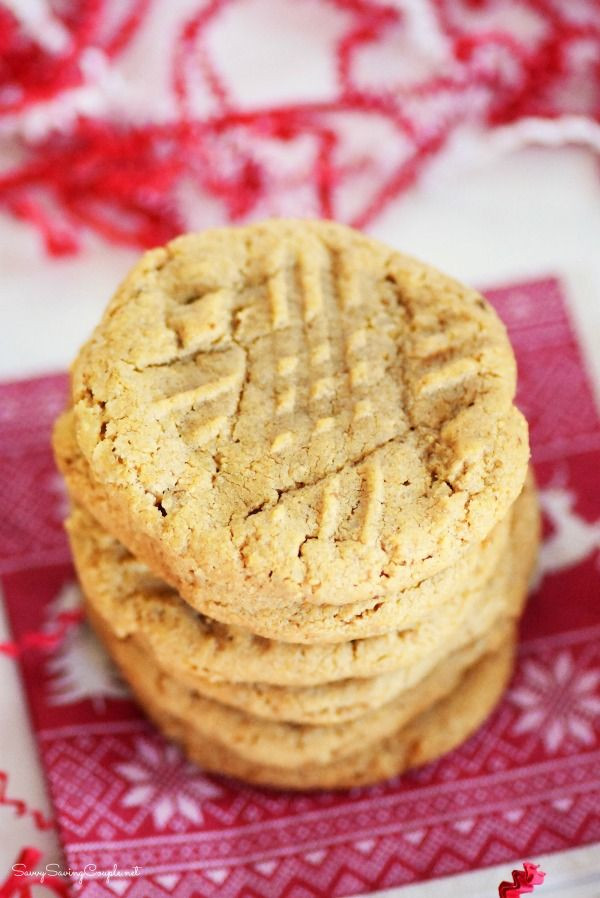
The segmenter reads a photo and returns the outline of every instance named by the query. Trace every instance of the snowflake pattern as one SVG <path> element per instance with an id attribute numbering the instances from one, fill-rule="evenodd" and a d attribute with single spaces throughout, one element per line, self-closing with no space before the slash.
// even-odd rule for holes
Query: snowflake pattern
<path id="1" fill-rule="evenodd" d="M 51 499 L 50 505 L 52 512 L 53 519 L 62 527 L 63 523 L 70 513 L 70 503 L 67 494 L 64 478 L 58 472 L 53 470 L 48 477 L 47 484 L 47 489 Z"/>
<path id="2" fill-rule="evenodd" d="M 547 666 L 534 659 L 525 660 L 521 667 L 521 676 L 524 682 L 511 690 L 509 695 L 512 702 L 521 710 L 514 729 L 516 735 L 536 733 L 549 754 L 554 754 L 570 739 L 578 744 L 589 748 L 595 744 L 597 736 L 595 724 L 600 716 L 600 696 L 597 691 L 600 684 L 600 668 L 577 671 L 570 652 L 566 650 L 560 652 Z"/>
<path id="3" fill-rule="evenodd" d="M 87 623 L 83 623 L 68 634 L 56 652 L 49 655 L 45 665 L 48 675 L 49 704 L 56 706 L 72 704 L 87 699 L 91 700 L 96 710 L 103 711 L 106 699 L 128 699 L 129 692 L 104 649 Z M 56 597 L 49 605 L 46 629 L 51 632 L 59 614 L 80 609 L 82 602 L 82 594 L 76 582 L 67 582 L 61 589 Z"/>
<path id="4" fill-rule="evenodd" d="M 116 764 L 115 769 L 128 784 L 128 788 L 121 800 L 122 807 L 145 807 L 151 814 L 156 829 L 163 830 L 167 827 L 177 830 L 185 828 L 186 822 L 198 825 L 204 822 L 203 800 L 221 797 L 222 791 L 215 783 L 198 773 L 197 769 L 184 760 L 179 750 L 172 744 L 162 744 L 148 738 L 142 737 L 136 740 L 134 761 Z"/>
<path id="5" fill-rule="evenodd" d="M 545 576 L 576 566 L 600 549 L 600 520 L 588 521 L 576 512 L 577 494 L 572 490 L 568 489 L 559 474 L 556 478 L 557 482 L 539 491 L 539 496 L 542 509 L 553 528 L 552 532 L 545 540 L 540 552 L 537 572 L 533 582 L 536 588 Z"/>

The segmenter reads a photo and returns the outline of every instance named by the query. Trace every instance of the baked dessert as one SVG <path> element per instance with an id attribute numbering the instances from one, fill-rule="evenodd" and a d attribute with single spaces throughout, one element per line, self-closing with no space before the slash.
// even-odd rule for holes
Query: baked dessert
<path id="1" fill-rule="evenodd" d="M 481 295 L 353 230 L 330 222 L 275 222 L 185 236 L 146 254 L 117 291 L 96 330 L 72 366 L 72 400 L 76 440 L 105 502 L 94 507 L 102 524 L 191 603 L 197 595 L 227 604 L 245 596 L 271 602 L 276 613 L 280 600 L 333 604 L 398 593 L 448 566 L 473 543 L 481 541 L 504 516 L 522 488 L 529 454 L 526 423 L 513 404 L 516 365 L 503 325 Z"/>
<path id="2" fill-rule="evenodd" d="M 55 425 L 54 450 L 72 502 L 68 528 L 89 619 L 149 715 L 205 769 L 281 788 L 342 788 L 374 782 L 436 757 L 466 738 L 491 711 L 510 675 L 516 632 L 539 542 L 539 517 L 533 478 L 527 476 L 529 451 L 526 421 L 514 405 L 516 364 L 504 327 L 483 297 L 431 268 L 346 227 L 330 222 L 276 221 L 186 235 L 145 254 L 117 291 L 96 329 L 72 365 L 70 403 Z"/>
<path id="3" fill-rule="evenodd" d="M 263 717 L 294 722 L 333 722 L 352 718 L 385 703 L 426 676 L 446 656 L 520 615 L 537 550 L 539 535 L 538 506 L 531 478 L 510 514 L 508 546 L 498 557 L 489 579 L 479 589 L 464 588 L 461 592 L 446 597 L 436 614 L 414 623 L 412 628 L 380 636 L 334 644 L 290 644 L 267 640 L 239 627 L 223 625 L 195 613 L 164 582 L 157 579 L 80 508 L 75 508 L 67 525 L 76 564 L 89 607 L 116 639 L 132 641 L 151 658 L 153 663 L 200 694 Z"/>

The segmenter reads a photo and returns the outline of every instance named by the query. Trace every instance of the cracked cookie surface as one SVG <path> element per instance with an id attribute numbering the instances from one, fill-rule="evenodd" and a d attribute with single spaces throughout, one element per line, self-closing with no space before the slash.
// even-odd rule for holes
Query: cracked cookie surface
<path id="1" fill-rule="evenodd" d="M 82 509 L 75 509 L 68 525 L 75 561 L 89 606 L 118 639 L 132 639 L 167 672 L 200 692 L 230 704 L 237 704 L 259 715 L 300 720 L 356 716 L 365 705 L 373 707 L 416 683 L 449 653 L 482 636 L 500 620 L 519 616 L 537 551 L 540 524 L 534 486 L 530 480 L 507 522 L 510 536 L 506 549 L 499 554 L 487 580 L 446 596 L 432 612 L 414 620 L 410 628 L 398 629 L 384 635 L 334 644 L 295 644 L 261 638 L 240 627 L 221 624 L 193 612 L 187 604 L 105 532 Z"/>
<path id="2" fill-rule="evenodd" d="M 359 602 L 331 605 L 279 600 L 275 614 L 271 598 L 244 594 L 243 601 L 223 601 L 209 591 L 186 593 L 185 598 L 192 607 L 215 620 L 242 627 L 257 635 L 286 642 L 311 643 L 337 643 L 379 635 L 400 629 L 408 629 L 436 611 L 449 595 L 468 589 L 477 589 L 487 580 L 509 538 L 510 527 L 508 514 L 482 542 L 472 545 L 454 564 L 417 584 L 390 595 L 375 595 Z M 75 551 L 87 569 L 96 567 L 97 576 L 113 594 L 137 592 L 140 588 L 140 572 L 144 571 L 145 587 L 150 588 L 149 570 L 133 556 L 128 557 L 123 545 L 115 538 L 131 532 L 121 519 L 115 520 L 111 513 L 102 487 L 91 479 L 90 470 L 77 445 L 71 412 L 66 412 L 57 422 L 54 434 L 54 450 L 75 508 L 70 528 Z M 139 555 L 144 556 L 144 538 L 134 533 L 134 550 Z M 165 579 L 170 571 L 164 564 L 160 572 Z M 160 583 L 160 592 L 165 593 L 164 583 Z"/>
<path id="3" fill-rule="evenodd" d="M 253 783 L 291 789 L 349 788 L 382 780 L 432 760 L 466 739 L 494 708 L 510 676 L 514 657 L 515 629 L 509 626 L 499 631 L 500 646 L 488 652 L 483 646 L 471 646 L 445 660 L 423 682 L 383 708 L 341 725 L 315 727 L 267 722 L 207 700 L 199 694 L 181 687 L 148 661 L 138 647 L 126 641 L 116 640 L 97 619 L 95 625 L 143 708 L 164 734 L 181 744 L 188 756 L 208 771 L 230 775 Z"/>
<path id="4" fill-rule="evenodd" d="M 208 593 L 223 604 L 253 597 L 277 602 L 350 603 L 399 592 L 440 571 L 491 531 L 521 490 L 528 458 L 527 427 L 513 404 L 516 365 L 504 328 L 489 305 L 474 291 L 354 231 L 330 222 L 274 222 L 184 236 L 144 257 L 120 287 L 90 341 L 83 347 L 72 369 L 72 400 L 77 442 L 107 503 L 106 527 L 119 520 L 118 537 L 187 598 Z"/>

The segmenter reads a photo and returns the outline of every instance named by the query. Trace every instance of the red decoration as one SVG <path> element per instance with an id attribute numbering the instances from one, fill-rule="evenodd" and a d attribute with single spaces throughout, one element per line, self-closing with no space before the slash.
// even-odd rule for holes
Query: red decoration
<path id="1" fill-rule="evenodd" d="M 540 870 L 539 866 L 530 862 L 524 862 L 523 866 L 523 870 L 512 870 L 513 882 L 503 881 L 499 887 L 499 894 L 500 898 L 517 898 L 527 893 L 533 892 L 535 886 L 543 883 L 546 874 Z"/>
<path id="2" fill-rule="evenodd" d="M 38 888 L 42 887 L 63 898 L 69 895 L 69 883 L 52 877 L 45 878 L 41 887 L 34 877 L 25 876 L 26 872 L 31 871 L 38 863 L 42 855 L 38 849 L 30 846 L 22 849 L 11 871 L 0 885 L 0 898 L 33 898 L 31 888 L 36 884 L 36 895 L 40 893 Z"/>
<path id="3" fill-rule="evenodd" d="M 80 609 L 75 611 L 61 612 L 57 617 L 53 631 L 32 631 L 24 633 L 18 641 L 7 641 L 0 643 L 0 653 L 12 658 L 16 658 L 25 651 L 35 649 L 49 651 L 57 648 L 71 629 L 79 624 L 83 618 L 83 613 Z"/>
<path id="4" fill-rule="evenodd" d="M 20 853 L 11 871 L 0 886 L 0 898 L 30 898 L 31 894 L 30 889 L 30 883 L 20 875 L 15 872 L 14 867 L 31 870 L 41 857 L 41 853 L 38 849 L 31 847 L 25 847 Z"/>
<path id="5" fill-rule="evenodd" d="M 43 812 L 38 809 L 30 807 L 24 800 L 12 798 L 6 795 L 6 789 L 8 780 L 8 776 L 4 771 L 0 771 L 0 806 L 12 808 L 18 817 L 27 816 L 31 817 L 39 830 L 46 830 L 53 829 L 55 825 L 53 821 L 45 816 Z"/>
<path id="6" fill-rule="evenodd" d="M 0 9 L 0 126 L 6 128 L 21 160 L 0 176 L 0 207 L 37 227 L 50 253 L 57 255 L 77 251 L 84 230 L 91 230 L 114 242 L 139 247 L 154 245 L 191 225 L 182 200 L 182 184 L 193 185 L 200 196 L 218 202 L 225 220 L 236 221 L 259 215 L 284 213 L 334 217 L 364 227 L 415 181 L 462 125 L 474 123 L 489 130 L 531 120 L 559 123 L 564 116 L 579 116 L 590 128 L 600 121 L 600 9 L 594 0 L 573 4 L 547 0 L 429 0 L 406 6 L 371 0 L 307 0 L 319 29 L 320 6 L 339 17 L 338 35 L 329 47 L 337 79 L 328 99 L 283 102 L 275 105 L 242 103 L 221 71 L 224 61 L 212 52 L 210 37 L 226 15 L 235 15 L 240 0 L 204 0 L 182 25 L 172 48 L 171 114 L 165 119 L 139 118 L 133 110 L 113 109 L 108 101 L 95 115 L 77 116 L 73 92 L 85 85 L 95 87 L 102 107 L 101 71 L 118 72 L 118 57 L 143 25 L 149 0 L 71 0 L 55 6 L 54 21 L 57 47 L 43 46 L 44 31 L 35 39 L 13 13 Z M 401 61 L 406 48 L 420 52 L 428 70 L 413 81 L 395 66 L 364 65 L 365 56 L 380 59 L 379 50 Z M 387 137 L 357 149 L 348 138 L 348 125 L 364 137 L 383 127 Z M 54 120 L 56 108 L 67 108 L 74 107 L 58 129 Z M 561 140 L 585 140 L 579 126 L 563 133 Z M 303 144 L 302 160 L 289 163 L 289 148 Z M 33 130 L 28 115 L 40 112 Z M 303 199 L 293 199 L 299 187 L 305 188 Z M 513 23 L 518 16 L 528 27 Z"/>
<path id="7" fill-rule="evenodd" d="M 0 115 L 5 116 L 32 108 L 35 104 L 52 99 L 86 82 L 85 52 L 92 48 L 101 51 L 110 61 L 126 46 L 140 26 L 151 0 L 123 0 L 118 4 L 109 0 L 65 0 L 49 21 L 53 26 L 54 38 L 50 43 L 43 32 L 48 23 L 39 22 L 39 34 L 31 36 L 24 22 L 19 21 L 13 11 L 4 5 L 0 5 Z M 59 5 L 51 2 L 50 7 Z"/>

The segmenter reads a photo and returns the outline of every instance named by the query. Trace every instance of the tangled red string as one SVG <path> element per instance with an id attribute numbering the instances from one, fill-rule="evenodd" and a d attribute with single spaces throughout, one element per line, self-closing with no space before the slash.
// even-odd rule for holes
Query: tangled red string
<path id="1" fill-rule="evenodd" d="M 61 52 L 49 52 L 27 33 L 13 12 L 6 5 L 0 4 L 0 85 L 0 114 L 5 115 L 26 109 L 40 101 L 49 99 L 64 91 L 81 85 L 85 79 L 85 67 L 82 63 L 83 53 L 91 47 L 100 49 L 110 60 L 124 48 L 140 25 L 151 0 L 139 0 L 122 4 L 121 17 L 114 21 L 114 9 L 108 17 L 109 4 L 100 0 L 79 0 L 61 5 L 61 11 L 55 15 L 70 39 Z"/>
<path id="2" fill-rule="evenodd" d="M 54 828 L 55 824 L 53 820 L 45 816 L 41 810 L 35 808 L 31 808 L 24 800 L 12 798 L 7 796 L 6 792 L 8 781 L 8 776 L 4 771 L 0 771 L 0 806 L 5 807 L 9 807 L 15 812 L 18 817 L 28 816 L 32 819 L 37 829 L 44 831 Z"/>
<path id="3" fill-rule="evenodd" d="M 51 631 L 31 631 L 26 633 L 17 641 L 7 641 L 0 643 L 0 653 L 12 658 L 17 658 L 26 651 L 33 649 L 51 651 L 57 648 L 72 629 L 79 625 L 83 618 L 83 612 L 80 608 L 74 611 L 62 612 L 56 616 L 55 625 Z"/>
<path id="4" fill-rule="evenodd" d="M 51 651 L 58 648 L 69 632 L 79 625 L 84 617 L 82 609 L 57 613 L 52 631 L 28 631 L 17 641 L 7 641 L 0 643 L 0 653 L 15 659 L 28 650 L 40 650 Z M 23 799 L 12 798 L 7 795 L 8 774 L 0 769 L 0 806 L 12 808 L 18 817 L 29 816 L 40 831 L 55 828 L 55 822 L 38 809 L 30 807 Z M 0 889 L 0 898 L 4 895 L 30 895 L 29 886 L 26 881 L 19 879 L 19 888 L 26 891 L 17 891 L 17 878 L 9 877 Z M 54 888 L 57 894 L 67 894 L 61 888 Z"/>
<path id="5" fill-rule="evenodd" d="M 74 114 L 57 129 L 53 125 L 54 105 L 32 136 L 30 114 L 50 103 L 73 102 L 73 90 L 90 84 L 102 100 L 102 83 L 89 74 L 90 50 L 102 58 L 106 70 L 120 72 L 118 57 L 141 31 L 150 0 L 66 0 L 49 6 L 67 39 L 61 50 L 45 48 L 29 27 L 0 5 L 0 129 L 20 159 L 0 174 L 0 207 L 37 227 L 53 255 L 77 251 L 83 231 L 90 230 L 113 242 L 139 247 L 157 244 L 191 225 L 183 196 L 192 186 L 200 208 L 204 200 L 216 201 L 222 212 L 206 213 L 232 221 L 270 214 L 306 214 L 337 218 L 361 227 L 370 223 L 398 195 L 419 178 L 429 161 L 440 153 L 460 127 L 471 123 L 491 130 L 531 118 L 554 121 L 565 115 L 583 116 L 589 124 L 600 121 L 600 10 L 595 0 L 422 0 L 421 4 L 386 3 L 379 0 L 299 0 L 311 8 L 317 33 L 326 6 L 341 23 L 331 48 L 336 85 L 326 99 L 283 102 L 275 105 L 242 103 L 223 74 L 224 62 L 213 50 L 211 38 L 226 13 L 230 18 L 254 0 L 204 0 L 181 26 L 172 47 L 171 111 L 167 117 L 135 116 L 135 110 L 106 108 L 92 115 Z M 416 49 L 426 61 L 426 72 L 417 76 L 399 63 Z M 380 52 L 398 60 L 398 68 L 380 65 Z M 359 147 L 348 136 L 350 126 L 363 137 Z M 290 163 L 299 145 L 304 147 L 302 158 Z"/>

